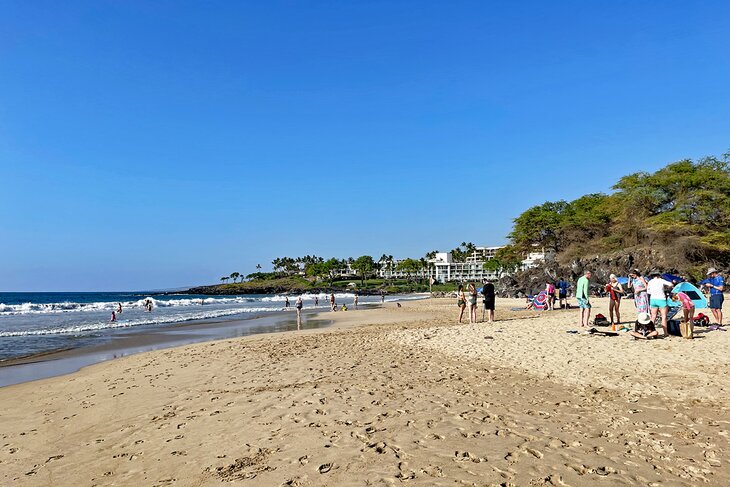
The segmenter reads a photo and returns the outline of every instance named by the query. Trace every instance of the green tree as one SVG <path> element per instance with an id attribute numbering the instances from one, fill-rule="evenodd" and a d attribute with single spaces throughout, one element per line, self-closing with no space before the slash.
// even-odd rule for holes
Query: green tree
<path id="1" fill-rule="evenodd" d="M 520 267 L 522 260 L 522 254 L 515 246 L 507 245 L 497 250 L 494 257 L 486 261 L 483 265 L 483 269 L 492 272 L 514 272 Z"/>
<path id="2" fill-rule="evenodd" d="M 417 260 L 410 258 L 406 258 L 398 263 L 397 269 L 407 274 L 411 279 L 421 268 L 421 263 Z"/>
<path id="3" fill-rule="evenodd" d="M 561 200 L 557 202 L 547 202 L 540 205 L 531 207 L 515 219 L 513 229 L 509 236 L 514 245 L 526 251 L 532 249 L 534 245 L 550 249 L 555 249 L 559 248 L 561 227 L 563 219 L 563 214 L 568 206 L 566 201 Z"/>
<path id="4" fill-rule="evenodd" d="M 230 277 L 233 281 L 233 283 L 235 283 L 237 278 L 241 275 L 239 272 L 234 272 L 232 273 L 231 273 Z"/>
<path id="5" fill-rule="evenodd" d="M 365 276 L 371 274 L 375 267 L 375 263 L 372 256 L 367 255 L 363 255 L 354 260 L 351 266 L 361 277 L 361 285 L 365 286 L 364 285 Z"/>

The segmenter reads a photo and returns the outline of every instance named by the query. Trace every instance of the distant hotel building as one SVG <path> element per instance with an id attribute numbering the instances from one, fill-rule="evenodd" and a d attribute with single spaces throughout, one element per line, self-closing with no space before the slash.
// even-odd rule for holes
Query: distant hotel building
<path id="1" fill-rule="evenodd" d="M 429 267 L 410 274 L 403 271 L 398 268 L 399 261 L 394 261 L 392 266 L 381 265 L 377 276 L 387 279 L 405 279 L 409 277 L 425 278 L 432 277 L 437 282 L 464 282 L 469 281 L 480 282 L 484 279 L 495 280 L 499 278 L 502 273 L 498 271 L 485 270 L 483 267 L 485 262 L 495 257 L 496 252 L 504 246 L 494 246 L 492 247 L 477 247 L 473 253 L 466 258 L 465 262 L 454 262 L 451 252 L 442 252 L 436 253 L 434 258 L 429 260 Z M 522 262 L 521 266 L 523 270 L 536 266 L 539 261 L 544 260 L 545 252 L 530 252 Z"/>

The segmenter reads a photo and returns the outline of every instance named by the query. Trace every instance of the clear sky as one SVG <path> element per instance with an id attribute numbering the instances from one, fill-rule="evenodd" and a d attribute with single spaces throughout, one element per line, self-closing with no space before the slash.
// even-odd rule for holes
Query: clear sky
<path id="1" fill-rule="evenodd" d="M 422 257 L 428 250 L 449 250 L 464 240 L 488 246 L 505 243 L 513 218 L 531 205 L 608 190 L 620 176 L 639 170 L 654 170 L 674 160 L 720 154 L 730 149 L 730 3 L 723 1 L 590 2 L 386 1 L 0 1 L 0 291 L 137 290 L 211 283 L 234 271 L 246 274 L 282 255 Z"/>

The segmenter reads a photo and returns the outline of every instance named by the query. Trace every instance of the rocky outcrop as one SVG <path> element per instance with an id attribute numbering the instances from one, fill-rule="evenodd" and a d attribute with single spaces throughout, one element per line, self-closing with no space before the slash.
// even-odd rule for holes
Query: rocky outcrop
<path id="1" fill-rule="evenodd" d="M 608 282 L 610 274 L 626 276 L 629 270 L 636 268 L 644 275 L 655 269 L 664 272 L 688 277 L 692 275 L 703 275 L 703 270 L 712 265 L 711 263 L 691 263 L 684 259 L 678 259 L 674 256 L 661 251 L 645 248 L 602 255 L 593 255 L 577 258 L 560 258 L 542 263 L 537 267 L 510 275 L 503 276 L 497 286 L 497 291 L 501 297 L 524 297 L 529 294 L 534 294 L 544 289 L 548 280 L 554 282 L 562 278 L 574 284 L 581 275 L 588 269 L 592 272 L 592 285 L 596 287 L 602 286 Z"/>

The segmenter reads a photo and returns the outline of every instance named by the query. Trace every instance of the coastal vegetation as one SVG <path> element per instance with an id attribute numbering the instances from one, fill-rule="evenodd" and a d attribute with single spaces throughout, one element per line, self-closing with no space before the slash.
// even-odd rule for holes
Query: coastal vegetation
<path id="1" fill-rule="evenodd" d="M 565 263 L 591 255 L 604 255 L 617 253 L 644 254 L 651 253 L 657 261 L 676 271 L 699 277 L 707 264 L 726 268 L 730 261 L 730 152 L 718 157 L 706 157 L 696 161 L 687 159 L 672 163 L 652 173 L 638 172 L 621 177 L 613 186 L 611 193 L 588 194 L 571 201 L 549 201 L 530 208 L 515 218 L 509 246 L 499 251 L 503 254 L 519 254 L 538 247 L 555 253 L 557 261 Z"/>

